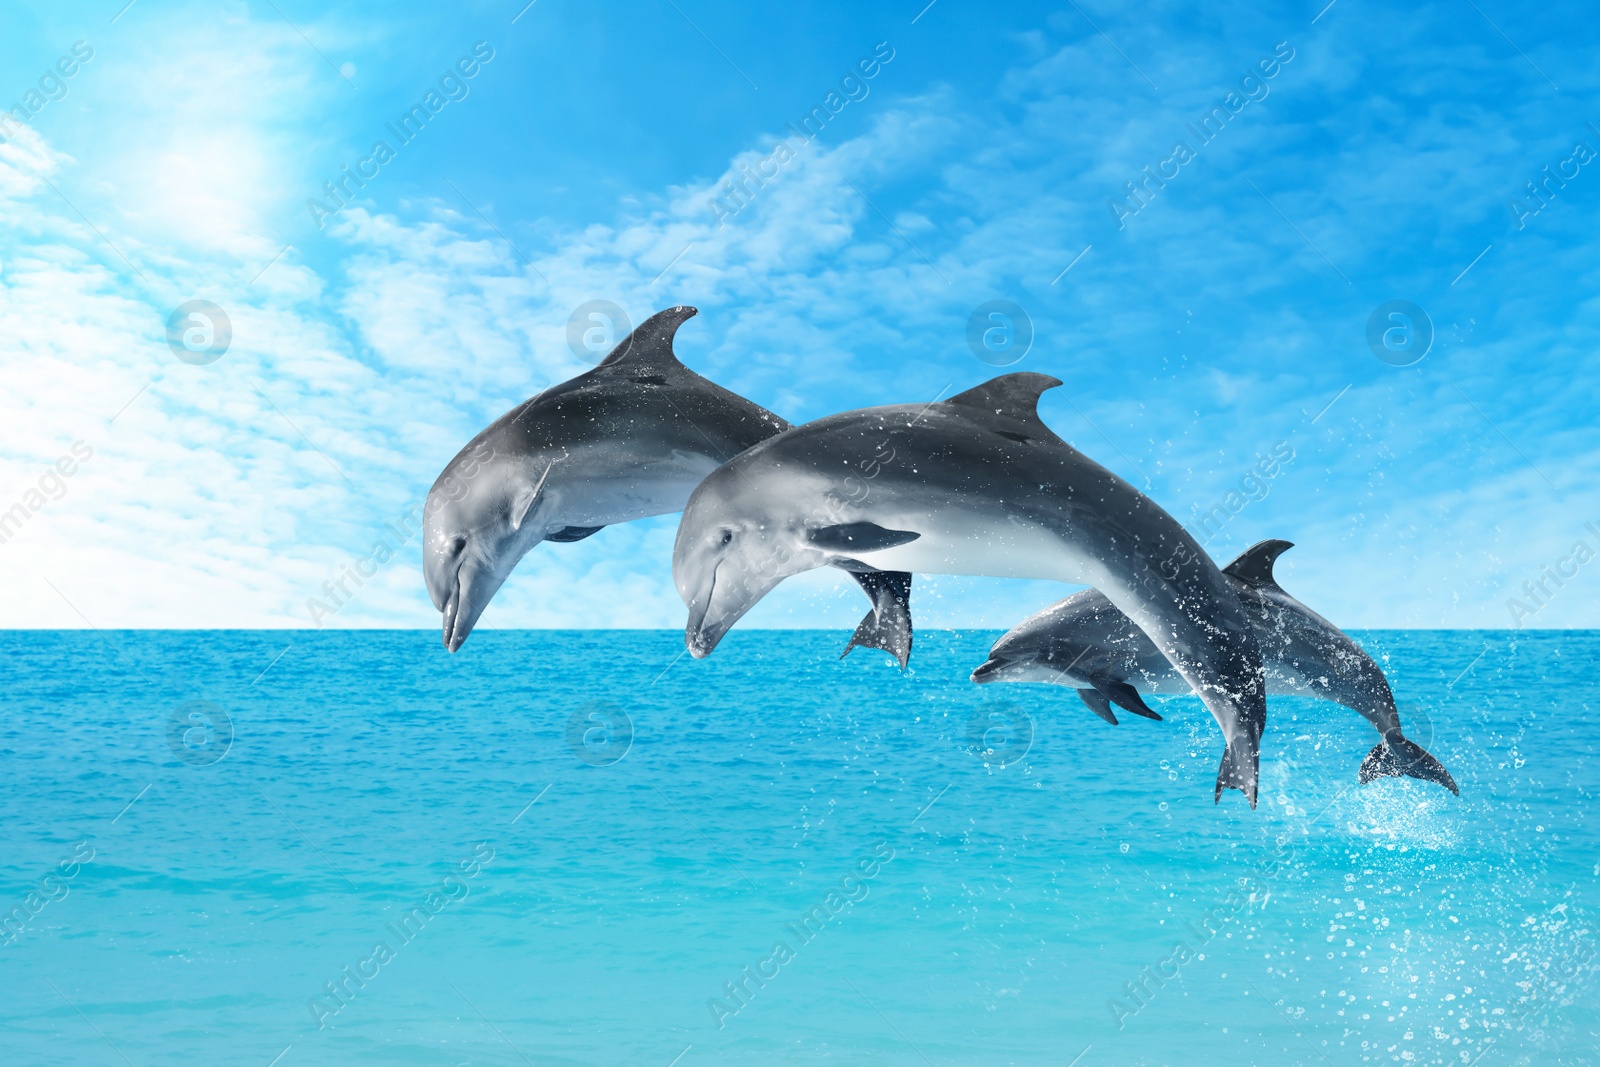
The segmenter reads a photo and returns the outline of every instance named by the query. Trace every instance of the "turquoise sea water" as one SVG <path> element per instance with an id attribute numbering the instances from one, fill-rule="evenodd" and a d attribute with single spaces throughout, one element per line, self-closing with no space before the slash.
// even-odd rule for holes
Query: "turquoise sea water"
<path id="1" fill-rule="evenodd" d="M 1168 720 L 1102 724 L 1067 689 L 965 682 L 996 634 L 920 632 L 909 675 L 869 651 L 838 661 L 844 633 L 734 631 L 708 661 L 682 656 L 679 632 L 480 632 L 453 658 L 433 632 L 5 633 L 9 707 L 0 726 L 0 911 L 0 1061 L 8 1065 L 697 1064 L 1579 1064 L 1600 1061 L 1595 917 L 1600 908 L 1600 825 L 1590 809 L 1600 778 L 1600 633 L 1377 632 L 1356 635 L 1386 666 L 1413 735 L 1455 774 L 1462 796 L 1406 779 L 1356 786 L 1356 768 L 1377 734 L 1351 711 L 1310 700 L 1271 700 L 1258 811 L 1235 792 L 1211 801 L 1221 734 L 1195 699 L 1153 702 Z"/>

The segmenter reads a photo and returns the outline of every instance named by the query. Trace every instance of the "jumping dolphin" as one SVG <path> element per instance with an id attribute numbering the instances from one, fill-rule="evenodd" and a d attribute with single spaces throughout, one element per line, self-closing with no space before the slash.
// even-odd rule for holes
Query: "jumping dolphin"
<path id="1" fill-rule="evenodd" d="M 1292 545 L 1284 540 L 1266 540 L 1249 549 L 1223 569 L 1252 623 L 1262 653 L 1268 695 L 1308 695 L 1336 702 L 1355 710 L 1371 723 L 1382 738 L 1361 763 L 1357 778 L 1363 785 L 1380 777 L 1405 775 L 1437 783 L 1460 795 L 1452 776 L 1433 756 L 1403 734 L 1391 688 L 1377 664 L 1347 635 L 1278 586 L 1273 574 L 1274 561 Z M 1117 724 L 1111 703 L 1150 718 L 1160 718 L 1144 704 L 1139 692 L 1188 695 L 1192 691 L 1147 637 L 1101 593 L 1092 589 L 1075 594 L 1024 620 L 995 643 L 986 661 L 971 673 L 973 682 L 1042 682 L 1076 687 L 1085 705 L 1108 722 Z"/>
<path id="2" fill-rule="evenodd" d="M 653 315 L 619 343 L 596 368 L 542 392 L 495 421 L 462 449 L 435 481 L 424 508 L 424 577 L 434 604 L 443 614 L 443 642 L 452 653 L 461 647 L 490 600 L 520 559 L 541 541 L 574 542 L 592 535 L 608 525 L 681 510 L 692 489 L 711 469 L 756 442 L 788 428 L 784 419 L 694 373 L 678 361 L 671 345 L 678 328 L 698 311 L 681 305 Z M 851 643 L 890 651 L 904 666 L 910 650 L 910 617 L 895 596 L 901 576 L 855 575 L 873 604 Z"/>
<path id="3" fill-rule="evenodd" d="M 757 444 L 711 473 L 691 494 L 678 530 L 673 559 L 674 581 L 689 611 L 685 642 L 695 658 L 707 656 L 731 626 L 785 577 L 829 564 L 862 571 L 954 573 L 1059 579 L 1098 587 L 1147 633 L 1207 704 L 1228 739 L 1215 790 L 1238 788 L 1255 804 L 1259 740 L 1266 718 L 1261 659 L 1252 627 L 1229 583 L 1184 528 L 1140 492 L 1057 437 L 1037 415 L 1038 396 L 1061 381 L 1035 372 L 1001 376 L 943 402 L 870 408 L 831 416 L 794 428 Z M 868 456 L 875 457 L 868 477 L 840 478 Z"/>

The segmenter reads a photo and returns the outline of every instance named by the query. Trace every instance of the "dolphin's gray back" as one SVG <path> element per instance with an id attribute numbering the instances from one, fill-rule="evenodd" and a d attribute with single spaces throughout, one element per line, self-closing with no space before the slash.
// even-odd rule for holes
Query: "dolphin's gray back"
<path id="1" fill-rule="evenodd" d="M 872 460 L 891 451 L 892 458 L 876 460 L 877 475 L 862 480 L 862 499 L 880 525 L 891 526 L 897 513 L 912 521 L 955 509 L 982 518 L 989 529 L 1001 532 L 1020 523 L 1036 525 L 1074 543 L 1090 532 L 1118 559 L 1102 561 L 1109 565 L 1138 568 L 1152 552 L 1165 558 L 1180 546 L 1203 556 L 1187 531 L 1147 496 L 1055 435 L 1038 417 L 1017 418 L 1013 409 L 995 409 L 947 403 L 886 406 L 826 417 L 796 428 L 751 450 L 738 464 L 749 468 L 772 458 L 777 477 L 791 476 L 798 482 L 818 477 L 837 484 L 857 459 Z M 1228 589 L 1207 558 L 1202 566 L 1174 567 L 1212 596 Z M 1062 577 L 1044 567 L 1039 577 Z M 1010 375 L 1014 378 L 1042 378 L 1037 375 Z M 1026 411 L 1034 414 L 1030 395 Z"/>
<path id="2" fill-rule="evenodd" d="M 788 427 L 786 420 L 674 361 L 670 364 L 605 364 L 540 393 L 499 418 L 475 438 L 522 455 L 602 443 L 640 442 L 652 447 L 670 447 L 708 454 L 720 463 Z"/>
<path id="3" fill-rule="evenodd" d="M 701 476 L 758 442 L 789 427 L 781 417 L 699 375 L 679 362 L 672 350 L 672 335 L 695 310 L 681 307 L 658 313 L 625 338 L 599 366 L 538 394 L 498 418 L 469 442 L 438 477 L 436 488 L 464 466 L 475 467 L 486 451 L 502 458 L 523 459 L 538 469 L 549 468 L 546 496 L 571 500 L 607 496 L 591 490 L 612 485 L 611 505 L 584 512 L 578 520 L 591 527 L 680 510 Z"/>

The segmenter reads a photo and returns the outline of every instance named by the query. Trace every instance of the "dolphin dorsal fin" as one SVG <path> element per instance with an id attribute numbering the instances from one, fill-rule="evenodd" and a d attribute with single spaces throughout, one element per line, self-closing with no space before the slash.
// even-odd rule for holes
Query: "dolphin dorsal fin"
<path id="1" fill-rule="evenodd" d="M 1251 587 L 1275 589 L 1282 592 L 1273 575 L 1273 567 L 1277 558 L 1294 545 L 1288 541 L 1278 539 L 1270 539 L 1258 543 L 1248 549 L 1223 569 L 1224 573 Z"/>
<path id="2" fill-rule="evenodd" d="M 618 344 L 600 363 L 600 367 L 625 366 L 632 368 L 681 366 L 673 350 L 672 344 L 675 334 L 682 323 L 697 314 L 697 309 L 689 306 L 677 306 L 656 313 L 643 322 Z"/>
<path id="3" fill-rule="evenodd" d="M 1042 423 L 1037 412 L 1037 405 L 1040 395 L 1045 391 L 1063 384 L 1061 380 L 1048 375 L 1031 372 L 1018 372 L 1000 376 L 953 396 L 944 403 L 981 410 L 991 414 L 999 413 L 1021 421 Z"/>

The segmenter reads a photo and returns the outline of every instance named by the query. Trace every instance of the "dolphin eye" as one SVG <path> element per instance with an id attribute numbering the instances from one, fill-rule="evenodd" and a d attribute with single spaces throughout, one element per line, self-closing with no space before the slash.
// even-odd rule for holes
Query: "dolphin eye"
<path id="1" fill-rule="evenodd" d="M 733 540 L 734 534 L 732 530 L 723 530 L 721 538 L 721 545 L 728 545 Z"/>
<path id="2" fill-rule="evenodd" d="M 449 541 L 446 551 L 448 556 L 453 557 L 460 554 L 466 546 L 467 538 L 459 535 Z"/>

